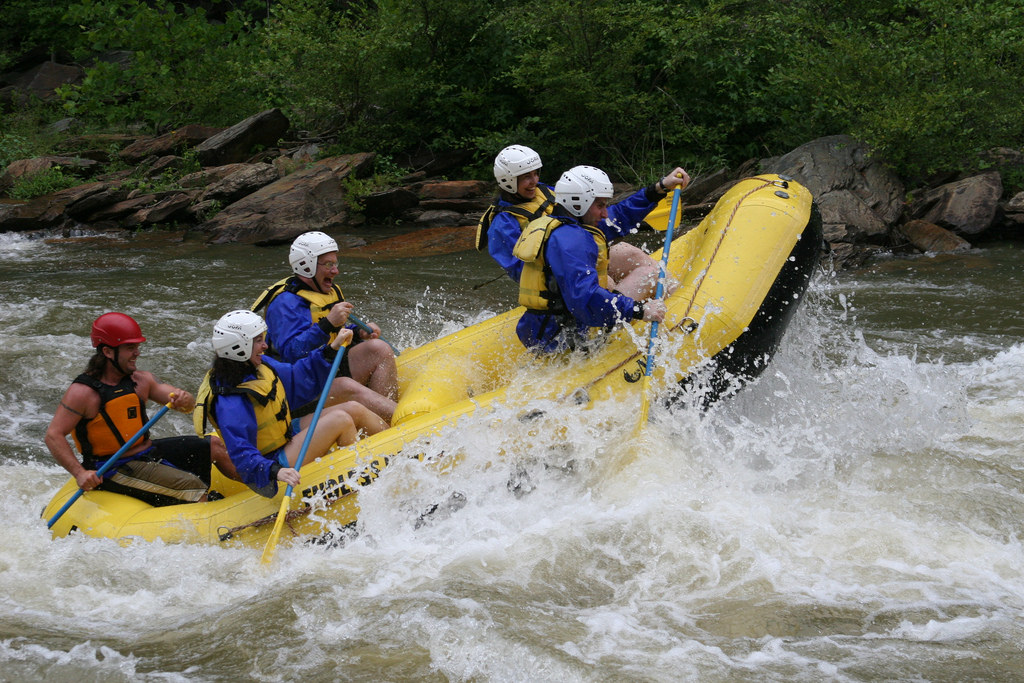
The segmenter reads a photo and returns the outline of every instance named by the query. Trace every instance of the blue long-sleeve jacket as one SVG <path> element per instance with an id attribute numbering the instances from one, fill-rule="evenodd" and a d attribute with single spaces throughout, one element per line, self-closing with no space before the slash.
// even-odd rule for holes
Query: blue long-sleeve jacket
<path id="1" fill-rule="evenodd" d="M 513 255 L 513 250 L 522 232 L 520 224 L 515 216 L 507 212 L 502 212 L 493 218 L 488 231 L 488 250 L 493 259 L 501 266 L 513 281 L 518 283 L 524 263 Z M 635 232 L 644 218 L 662 198 L 652 191 L 650 196 L 656 197 L 651 202 L 646 188 L 607 208 L 609 217 L 598 226 L 611 238 L 624 236 Z M 499 198 L 497 206 L 501 208 L 512 207 L 516 205 Z M 543 185 L 552 191 L 551 186 Z"/>
<path id="2" fill-rule="evenodd" d="M 488 250 L 493 259 L 501 266 L 513 281 L 518 282 L 524 263 L 513 255 L 513 250 L 522 232 L 522 228 L 518 219 L 514 214 L 503 211 L 492 219 L 488 232 Z M 499 197 L 497 205 L 499 209 L 518 206 Z M 538 183 L 538 187 L 543 186 L 553 193 L 553 187 Z"/>
<path id="3" fill-rule="evenodd" d="M 302 358 L 314 349 L 324 345 L 329 339 L 330 334 L 317 324 L 313 324 L 309 302 L 294 293 L 285 291 L 280 294 L 271 302 L 266 311 L 267 335 L 267 343 L 282 360 L 290 363 Z"/>
<path id="4" fill-rule="evenodd" d="M 597 271 L 598 249 L 593 236 L 581 225 L 578 219 L 560 210 L 557 217 L 563 224 L 551 233 L 545 246 L 544 259 L 550 273 L 548 277 L 548 289 L 559 293 L 576 323 L 575 330 L 563 330 L 563 317 L 556 314 L 526 311 L 517 324 L 517 335 L 525 346 L 537 351 L 552 352 L 564 348 L 569 342 L 566 335 L 575 334 L 577 339 L 585 338 L 590 328 L 609 329 L 618 322 L 632 320 L 636 303 L 632 298 L 601 288 Z M 656 193 L 645 188 L 615 205 L 618 209 L 614 222 L 609 208 L 609 220 L 601 222 L 598 227 L 608 240 L 629 233 L 660 199 Z"/>
<path id="5" fill-rule="evenodd" d="M 214 417 L 232 462 L 245 484 L 256 490 L 271 486 L 270 495 L 276 494 L 276 481 L 270 477 L 271 466 L 276 462 L 281 449 L 265 456 L 257 448 L 257 422 L 252 400 L 247 396 L 236 394 L 219 395 L 214 404 Z M 290 405 L 302 405 L 318 398 L 329 374 L 332 362 L 327 360 L 323 347 L 312 351 L 308 356 L 293 364 L 279 362 L 265 356 L 262 361 L 276 373 L 281 382 Z M 257 377 L 254 373 L 245 380 Z"/>
<path id="6" fill-rule="evenodd" d="M 318 324 L 314 323 L 309 302 L 293 292 L 285 291 L 277 295 L 266 309 L 267 341 L 272 353 L 281 360 L 288 363 L 293 363 L 304 357 L 313 350 L 328 343 L 331 335 Z M 357 328 L 352 322 L 344 326 L 354 330 L 354 341 L 360 340 Z M 292 405 L 299 406 L 303 404 L 292 400 Z"/>

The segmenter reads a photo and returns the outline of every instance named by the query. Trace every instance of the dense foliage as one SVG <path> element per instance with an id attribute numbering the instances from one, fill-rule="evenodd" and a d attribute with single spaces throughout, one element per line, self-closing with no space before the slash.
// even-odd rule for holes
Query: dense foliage
<path id="1" fill-rule="evenodd" d="M 272 105 L 283 109 L 296 129 L 331 138 L 339 151 L 373 150 L 393 155 L 417 149 L 471 151 L 480 175 L 501 145 L 522 141 L 541 150 L 550 169 L 581 162 L 602 165 L 628 181 L 679 162 L 698 169 L 781 153 L 818 136 L 847 132 L 868 142 L 899 172 L 909 176 L 978 164 L 978 152 L 995 146 L 1024 146 L 1020 85 L 1024 80 L 1024 0 L 965 0 L 951 7 L 945 0 L 854 0 L 844 3 L 798 0 L 764 3 L 747 0 L 557 0 L 541 3 L 510 0 L 304 0 L 173 2 L 166 0 L 73 0 L 69 3 L 7 0 L 2 8 L 0 70 L 37 45 L 52 54 L 67 53 L 89 68 L 84 83 L 61 91 L 64 111 L 110 129 L 141 122 L 155 131 L 191 122 L 225 126 Z"/>

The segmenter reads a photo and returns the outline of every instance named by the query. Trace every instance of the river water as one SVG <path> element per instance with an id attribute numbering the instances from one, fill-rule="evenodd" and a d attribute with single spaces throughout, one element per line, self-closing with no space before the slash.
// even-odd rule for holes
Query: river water
<path id="1" fill-rule="evenodd" d="M 139 366 L 192 389 L 210 362 L 209 333 L 222 312 L 249 304 L 263 286 L 286 274 L 286 248 L 210 247 L 169 237 L 138 242 L 96 237 L 61 243 L 8 234 L 0 237 L 0 516 L 8 534 L 0 546 L 0 680 L 75 681 L 712 681 L 1019 680 L 1024 674 L 1024 550 L 1020 539 L 1024 510 L 1024 250 L 1020 244 L 994 244 L 954 257 L 891 258 L 852 273 L 818 272 L 774 362 L 755 384 L 701 416 L 687 403 L 652 407 L 652 422 L 639 440 L 607 426 L 622 406 L 603 405 L 584 415 L 568 415 L 568 438 L 504 433 L 490 420 L 469 420 L 446 438 L 465 460 L 447 475 L 413 461 L 392 466 L 361 494 L 360 534 L 344 544 L 283 547 L 265 571 L 255 549 L 115 542 L 79 536 L 52 541 L 39 512 L 66 475 L 50 458 L 41 440 L 57 400 L 89 356 L 88 325 L 100 312 L 119 309 L 138 318 L 148 338 Z M 497 271 L 476 252 L 448 256 L 371 261 L 343 258 L 345 295 L 400 348 L 418 344 L 505 309 L 514 294 L 504 280 L 473 290 Z M 466 506 L 417 521 L 424 504 L 461 493 Z M 188 419 L 172 413 L 156 427 L 157 436 L 190 431 Z"/>

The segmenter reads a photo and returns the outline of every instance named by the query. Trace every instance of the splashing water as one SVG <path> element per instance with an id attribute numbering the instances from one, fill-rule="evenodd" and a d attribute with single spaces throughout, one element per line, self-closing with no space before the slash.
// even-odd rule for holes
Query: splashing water
<path id="1" fill-rule="evenodd" d="M 164 244 L 157 253 L 130 243 L 52 244 L 2 235 L 3 303 L 0 511 L 9 535 L 0 556 L 0 663 L 11 680 L 561 680 L 894 680 L 1013 679 L 1024 666 L 1020 524 L 1024 514 L 1024 346 L 1019 313 L 1001 292 L 1022 291 L 1020 250 L 997 246 L 970 254 L 970 273 L 956 260 L 892 261 L 860 273 L 818 275 L 777 352 L 760 379 L 702 413 L 698 383 L 671 405 L 654 402 L 649 426 L 636 436 L 629 402 L 582 408 L 546 404 L 542 419 L 524 423 L 513 405 L 468 418 L 441 437 L 419 443 L 428 458 L 396 462 L 360 494 L 360 522 L 328 543 L 290 546 L 265 570 L 255 549 L 116 542 L 78 536 L 51 541 L 39 511 L 67 475 L 49 458 L 41 438 L 60 393 L 88 356 L 88 323 L 107 307 L 138 316 L 149 339 L 139 364 L 173 381 L 196 383 L 209 362 L 208 332 L 221 312 L 247 303 L 284 268 L 284 251 Z M 377 264 L 350 263 L 341 279 L 347 296 L 402 347 L 486 318 L 513 300 L 508 287 L 469 291 L 494 273 L 486 258 L 473 254 Z M 161 429 L 187 434 L 188 420 L 167 418 Z"/>

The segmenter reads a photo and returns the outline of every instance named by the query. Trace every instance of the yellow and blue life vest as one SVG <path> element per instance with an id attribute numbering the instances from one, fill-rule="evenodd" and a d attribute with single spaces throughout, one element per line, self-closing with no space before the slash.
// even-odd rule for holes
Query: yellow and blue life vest
<path id="1" fill-rule="evenodd" d="M 513 251 L 513 255 L 525 262 L 520 279 L 519 304 L 534 312 L 565 313 L 566 309 L 560 295 L 549 286 L 551 274 L 544 257 L 547 242 L 554 230 L 564 224 L 557 218 L 546 216 L 534 220 L 525 228 Z M 596 266 L 600 287 L 607 288 L 608 283 L 608 248 L 606 236 L 596 227 L 579 224 L 592 236 L 598 249 L 598 258 Z"/>
<path id="2" fill-rule="evenodd" d="M 245 381 L 234 387 L 223 387 L 210 384 L 210 373 L 208 372 L 197 393 L 197 403 L 193 418 L 197 434 L 205 434 L 208 423 L 217 429 L 214 406 L 218 396 L 232 394 L 247 396 L 252 402 L 256 417 L 257 437 L 257 450 L 264 455 L 269 455 L 287 444 L 292 435 L 290 411 L 284 389 L 276 373 L 267 364 L 262 364 L 256 368 L 256 378 Z"/>
<path id="3" fill-rule="evenodd" d="M 279 281 L 267 288 L 257 299 L 251 307 L 252 311 L 257 312 L 266 307 L 279 295 L 284 292 L 291 292 L 308 302 L 312 319 L 312 324 L 317 324 L 326 317 L 334 305 L 345 300 L 341 288 L 336 284 L 332 284 L 331 291 L 327 293 L 317 292 L 310 288 L 296 276 L 292 275 Z M 331 334 L 328 343 L 335 339 L 337 332 Z"/>
<path id="4" fill-rule="evenodd" d="M 485 211 L 478 222 L 476 237 L 476 249 L 480 251 L 486 251 L 488 242 L 488 230 L 493 219 L 503 211 L 514 216 L 519 223 L 521 229 L 525 229 L 529 223 L 551 213 L 555 204 L 554 192 L 545 185 L 537 185 L 537 190 L 533 199 L 509 206 L 500 206 L 497 199 Z"/>

